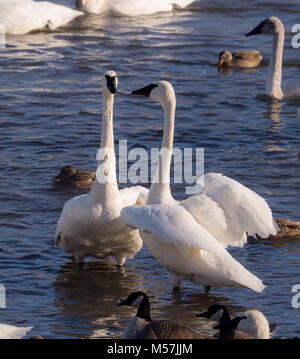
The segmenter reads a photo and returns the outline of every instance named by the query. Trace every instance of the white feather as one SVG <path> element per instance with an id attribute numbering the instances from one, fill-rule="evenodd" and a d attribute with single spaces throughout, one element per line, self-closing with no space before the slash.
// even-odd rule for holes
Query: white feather
<path id="1" fill-rule="evenodd" d="M 0 339 L 20 339 L 24 336 L 25 336 L 27 332 L 31 330 L 34 327 L 18 327 L 10 325 L 4 324 L 0 324 Z"/>

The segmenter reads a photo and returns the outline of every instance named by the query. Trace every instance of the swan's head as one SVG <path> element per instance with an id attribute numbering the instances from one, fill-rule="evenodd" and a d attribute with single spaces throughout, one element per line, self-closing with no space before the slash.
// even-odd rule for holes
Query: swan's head
<path id="1" fill-rule="evenodd" d="M 67 178 L 70 177 L 76 173 L 76 169 L 72 166 L 68 165 L 69 166 L 62 167 L 59 174 L 54 178 L 53 177 L 53 182 L 57 182 L 55 181 L 60 180 L 62 181 Z"/>
<path id="2" fill-rule="evenodd" d="M 221 66 L 223 63 L 230 62 L 232 59 L 232 55 L 229 51 L 225 50 L 226 51 L 222 51 L 219 55 L 219 61 L 217 65 L 217 66 Z"/>
<path id="3" fill-rule="evenodd" d="M 130 306 L 134 307 L 139 308 L 139 307 L 141 303 L 144 299 L 148 299 L 146 294 L 144 292 L 138 291 L 130 294 L 127 298 L 128 299 L 122 299 L 119 301 L 118 306 L 124 306 L 122 305 Z"/>
<path id="4" fill-rule="evenodd" d="M 210 306 L 208 310 L 205 312 L 195 315 L 198 317 L 202 317 L 217 321 L 219 322 L 221 318 L 225 320 L 230 320 L 230 317 L 228 311 L 226 307 L 222 305 L 215 304 L 215 305 Z"/>
<path id="5" fill-rule="evenodd" d="M 176 100 L 174 88 L 173 87 L 169 82 L 165 81 L 155 81 L 147 86 L 142 88 L 138 90 L 132 91 L 132 94 L 137 95 L 141 95 L 152 98 L 154 100 L 160 102 L 163 107 L 164 107 L 176 104 Z"/>
<path id="6" fill-rule="evenodd" d="M 264 20 L 257 26 L 251 31 L 244 36 L 250 36 L 260 34 L 274 34 L 284 30 L 282 22 L 276 17 L 272 16 Z"/>
<path id="7" fill-rule="evenodd" d="M 108 94 L 112 94 L 114 95 L 117 91 L 118 84 L 118 80 L 116 72 L 112 71 L 108 71 L 104 74 L 102 83 L 103 91 L 107 92 Z"/>

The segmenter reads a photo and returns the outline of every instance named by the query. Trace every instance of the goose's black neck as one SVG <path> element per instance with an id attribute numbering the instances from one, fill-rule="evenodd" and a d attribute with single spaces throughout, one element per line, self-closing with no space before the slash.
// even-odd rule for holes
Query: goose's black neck
<path id="1" fill-rule="evenodd" d="M 227 308 L 224 306 L 220 306 L 220 309 L 224 310 L 223 311 L 223 313 L 219 321 L 220 324 L 224 323 L 231 320 L 230 315 Z"/>
<path id="2" fill-rule="evenodd" d="M 150 303 L 148 298 L 147 295 L 144 294 L 143 298 L 138 308 L 138 310 L 136 316 L 139 318 L 145 319 L 145 320 L 150 322 L 152 321 L 150 313 Z"/>

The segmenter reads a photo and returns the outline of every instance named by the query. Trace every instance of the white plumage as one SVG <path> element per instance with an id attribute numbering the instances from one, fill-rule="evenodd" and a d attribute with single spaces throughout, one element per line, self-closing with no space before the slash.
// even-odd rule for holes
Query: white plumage
<path id="1" fill-rule="evenodd" d="M 248 334 L 254 339 L 270 339 L 270 328 L 269 323 L 265 316 L 260 311 L 256 310 L 250 310 L 237 314 L 241 317 L 245 316 L 246 318 L 247 319 L 241 321 L 238 325 L 238 330 L 240 330 Z"/>
<path id="2" fill-rule="evenodd" d="M 157 260 L 164 265 L 168 272 L 180 278 L 180 280 L 188 280 L 206 286 L 216 286 L 247 287 L 259 292 L 263 291 L 264 286 L 260 280 L 248 271 L 230 255 L 227 251 L 206 229 L 196 222 L 192 215 L 186 210 L 180 206 L 176 205 L 165 205 L 132 206 L 122 210 L 121 215 L 124 222 L 135 228 L 139 228 L 143 239 L 147 247 Z"/>
<path id="3" fill-rule="evenodd" d="M 34 327 L 18 327 L 10 325 L 4 324 L 0 324 L 0 339 L 20 339 L 24 336 L 25 336 L 27 332 L 31 330 Z"/>
<path id="4" fill-rule="evenodd" d="M 5 29 L 6 34 L 19 35 L 28 33 L 34 30 L 54 30 L 61 26 L 64 26 L 77 17 L 84 14 L 83 12 L 71 9 L 65 6 L 49 2 L 48 1 L 38 2 L 31 0 L 0 0 L 0 23 Z"/>
<path id="5" fill-rule="evenodd" d="M 102 127 L 101 150 L 102 156 L 99 161 L 96 177 L 91 191 L 86 195 L 76 197 L 66 202 L 59 220 L 57 226 L 55 238 L 56 245 L 61 247 L 67 252 L 72 254 L 76 262 L 82 262 L 86 256 L 90 256 L 101 259 L 112 255 L 118 265 L 122 265 L 125 261 L 127 257 L 132 258 L 136 252 L 140 250 L 142 246 L 142 241 L 137 230 L 133 230 L 124 223 L 120 218 L 120 210 L 126 206 L 144 203 L 148 190 L 140 186 L 137 186 L 120 190 L 118 188 L 116 177 L 116 161 L 114 149 L 113 124 L 113 105 L 114 95 L 117 85 L 117 80 L 115 72 L 107 71 L 103 79 L 103 112 Z"/>
<path id="6" fill-rule="evenodd" d="M 168 12 L 173 10 L 174 6 L 184 8 L 190 4 L 196 0 L 193 0 L 130 0 L 78 0 L 79 8 L 83 11 L 96 14 L 100 14 L 108 11 L 128 16 L 150 15 L 159 12 Z"/>
<path id="7" fill-rule="evenodd" d="M 224 247 L 229 245 L 238 246 L 243 246 L 247 240 L 247 235 L 266 237 L 277 233 L 278 228 L 272 217 L 271 210 L 263 198 L 239 183 L 220 174 L 209 173 L 204 176 L 204 189 L 202 193 L 191 197 L 181 202 L 176 202 L 172 196 L 170 188 L 170 167 L 172 154 L 176 99 L 174 90 L 171 84 L 165 81 L 158 81 L 132 93 L 147 96 L 161 103 L 165 114 L 162 150 L 155 176 L 148 194 L 146 207 L 133 207 L 124 209 L 121 214 L 123 221 L 135 228 L 139 228 L 145 244 L 154 257 L 166 268 L 172 281 L 174 287 L 179 287 L 180 282 L 185 279 L 208 286 L 218 286 L 247 287 L 260 292 L 264 287 L 260 279 L 254 276 L 230 256 Z M 203 177 L 198 182 L 203 184 Z"/>

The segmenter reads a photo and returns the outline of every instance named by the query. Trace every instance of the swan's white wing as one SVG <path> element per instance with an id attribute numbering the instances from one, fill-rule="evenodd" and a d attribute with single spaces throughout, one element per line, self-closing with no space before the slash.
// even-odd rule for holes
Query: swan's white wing
<path id="1" fill-rule="evenodd" d="M 149 232 L 163 242 L 174 245 L 183 256 L 189 260 L 189 256 L 192 258 L 198 258 L 201 262 L 201 253 L 197 254 L 196 251 L 204 252 L 203 257 L 207 251 L 210 255 L 207 264 L 207 270 L 216 272 L 216 275 L 220 275 L 220 267 L 222 275 L 233 281 L 260 293 L 264 288 L 262 281 L 251 273 L 232 257 L 222 245 L 204 228 L 198 223 L 189 212 L 182 207 L 177 205 L 148 205 L 146 206 L 132 206 L 124 208 L 121 212 L 121 218 L 125 223 L 134 228 L 138 228 L 142 232 Z"/>
<path id="2" fill-rule="evenodd" d="M 227 228 L 224 232 L 222 237 L 216 234 L 216 238 L 225 245 L 242 246 L 247 240 L 246 232 L 250 236 L 256 237 L 258 235 L 263 238 L 267 238 L 270 235 L 276 235 L 279 229 L 273 219 L 271 210 L 265 200 L 260 196 L 240 183 L 221 174 L 213 173 L 204 174 L 204 190 L 202 194 L 191 197 L 187 202 L 196 202 L 195 197 L 205 195 L 215 202 L 223 212 L 226 220 Z M 191 204 L 189 210 L 200 224 L 202 213 L 197 214 L 197 208 Z M 201 178 L 199 183 L 203 183 L 203 178 Z"/>
<path id="3" fill-rule="evenodd" d="M 217 242 L 207 230 L 197 223 L 191 215 L 183 208 L 176 205 L 172 206 L 166 205 L 148 205 L 146 206 L 132 206 L 124 208 L 121 212 L 121 218 L 125 223 L 134 228 L 137 228 L 141 231 L 151 232 L 151 233 L 165 242 L 181 247 L 195 248 L 221 254 L 227 251 Z"/>
<path id="4" fill-rule="evenodd" d="M 120 190 L 120 194 L 123 200 L 124 206 L 128 206 L 137 204 L 138 205 L 142 205 L 146 204 L 149 190 L 146 188 L 142 186 L 131 186 L 133 187 L 124 188 Z"/>
<path id="5" fill-rule="evenodd" d="M 4 324 L 0 324 L 0 339 L 20 339 L 29 331 L 34 327 L 17 327 L 9 325 Z"/>
<path id="6" fill-rule="evenodd" d="M 25 34 L 34 30 L 43 30 L 47 28 L 53 30 L 60 26 L 66 25 L 69 22 L 75 18 L 83 14 L 82 12 L 69 8 L 65 6 L 48 2 L 38 2 L 30 0 L 11 0 L 3 1 L 0 1 L 0 24 L 5 27 L 6 33 L 16 35 L 21 34 Z"/>

